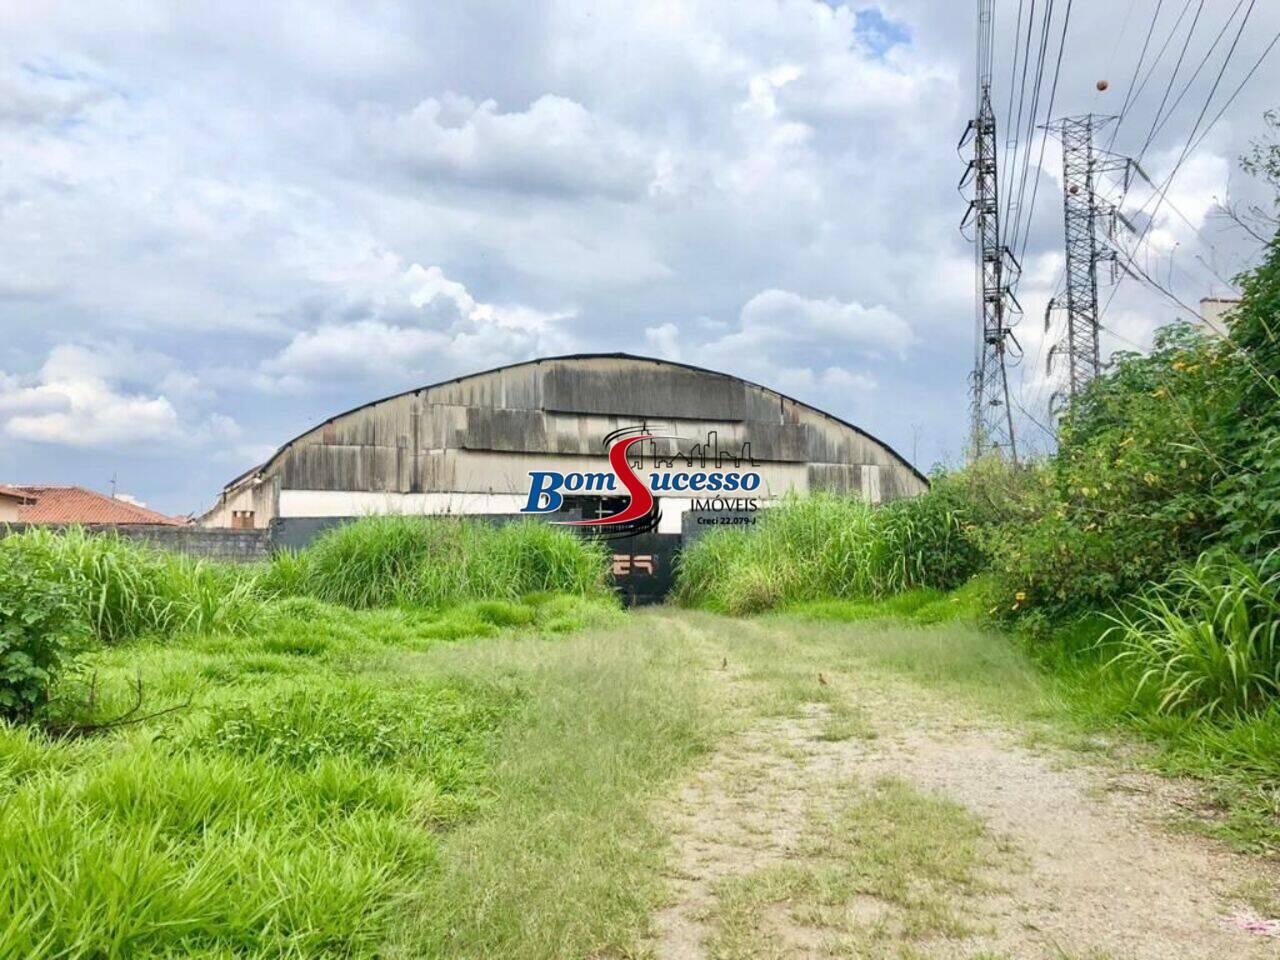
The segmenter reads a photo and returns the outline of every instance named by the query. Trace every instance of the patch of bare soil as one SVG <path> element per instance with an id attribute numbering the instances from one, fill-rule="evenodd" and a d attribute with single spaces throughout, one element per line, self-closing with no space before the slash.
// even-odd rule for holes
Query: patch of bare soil
<path id="1" fill-rule="evenodd" d="M 845 744 L 818 740 L 826 709 L 814 704 L 800 718 L 771 719 L 730 740 L 694 778 L 683 787 L 663 812 L 670 820 L 676 844 L 670 879 L 675 901 L 656 917 L 655 956 L 683 960 L 705 957 L 704 944 L 712 931 L 709 915 L 716 902 L 715 886 L 723 880 L 748 874 L 797 856 L 800 840 L 813 799 L 815 780 L 820 783 Z M 808 931 L 792 930 L 786 938 L 790 942 L 809 940 Z M 781 910 L 773 918 L 780 928 L 789 923 Z"/>
<path id="2" fill-rule="evenodd" d="M 656 919 L 655 956 L 680 960 L 707 956 L 718 883 L 801 857 L 799 841 L 810 814 L 836 810 L 845 802 L 849 784 L 890 776 L 963 805 L 978 815 L 1010 853 L 988 881 L 996 892 L 966 901 L 976 934 L 960 941 L 928 940 L 901 944 L 913 956 L 970 957 L 1254 960 L 1280 957 L 1280 940 L 1239 922 L 1244 908 L 1232 898 L 1248 883 L 1276 883 L 1274 866 L 1232 853 L 1210 839 L 1171 832 L 1165 824 L 1169 786 L 1158 778 L 1091 767 L 1075 754 L 1030 750 L 1008 731 L 951 716 L 935 704 L 922 708 L 919 696 L 895 681 L 863 678 L 848 693 L 877 727 L 875 739 L 821 740 L 827 708 L 812 704 L 799 717 L 767 720 L 729 741 L 667 806 L 676 844 L 671 879 L 674 901 Z M 785 945 L 782 956 L 821 957 L 835 941 L 796 924 L 784 908 L 765 913 L 771 941 Z M 875 903 L 865 907 L 869 923 L 875 922 Z M 849 905 L 855 920 L 862 906 Z"/>

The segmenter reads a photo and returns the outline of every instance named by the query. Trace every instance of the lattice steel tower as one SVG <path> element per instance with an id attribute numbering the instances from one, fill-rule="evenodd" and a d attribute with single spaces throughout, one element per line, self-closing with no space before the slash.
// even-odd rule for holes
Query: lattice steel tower
<path id="1" fill-rule="evenodd" d="M 1012 338 L 1011 327 L 1020 310 L 1009 286 L 1018 276 L 1018 263 L 1002 241 L 1000 229 L 996 121 L 991 102 L 992 32 L 992 0 L 978 0 L 978 66 L 977 117 L 969 123 L 959 145 L 961 149 L 971 138 L 974 152 L 959 186 L 973 185 L 973 196 L 961 227 L 973 222 L 978 294 L 975 360 L 971 381 L 971 452 L 976 457 L 992 449 L 1005 451 L 1016 462 L 1016 448 L 1006 369 L 1007 344 Z"/>
<path id="2" fill-rule="evenodd" d="M 1066 336 L 1051 349 L 1048 357 L 1050 365 L 1065 345 L 1068 367 L 1067 393 L 1073 399 L 1098 373 L 1101 365 L 1099 349 L 1098 264 L 1108 260 L 1115 270 L 1116 250 L 1111 241 L 1114 236 L 1117 217 L 1116 206 L 1098 195 L 1100 174 L 1123 170 L 1127 181 L 1132 160 L 1094 149 L 1094 133 L 1115 118 L 1088 115 L 1060 119 L 1047 128 L 1057 132 L 1063 147 L 1065 252 L 1065 305 L 1051 299 L 1049 308 L 1066 307 Z"/>

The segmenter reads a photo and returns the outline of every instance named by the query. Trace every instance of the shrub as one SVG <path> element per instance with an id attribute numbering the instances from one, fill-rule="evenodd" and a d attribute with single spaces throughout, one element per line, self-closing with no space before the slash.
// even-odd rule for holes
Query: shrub
<path id="1" fill-rule="evenodd" d="M 45 704 L 52 686 L 60 674 L 71 662 L 85 631 L 85 625 L 80 616 L 80 594 L 76 585 L 64 577 L 60 578 L 40 553 L 27 549 L 24 542 L 16 538 L 0 539 L 0 719 L 25 720 Z"/>
<path id="2" fill-rule="evenodd" d="M 945 591 L 959 586 L 982 569 L 987 559 L 974 532 L 988 520 L 978 495 L 984 491 L 989 498 L 991 489 L 984 490 L 982 472 L 991 473 L 988 469 L 968 476 L 940 471 L 932 477 L 930 490 L 926 494 L 891 502 L 883 508 L 881 542 L 901 566 L 896 576 L 903 589 L 925 585 Z"/>
<path id="3" fill-rule="evenodd" d="M 1241 278 L 1241 303 L 1231 313 L 1229 323 L 1230 340 L 1224 347 L 1222 366 L 1232 371 L 1231 390 L 1222 403 L 1226 449 L 1224 458 L 1233 468 L 1224 473 L 1215 490 L 1218 518 L 1230 543 L 1248 555 L 1258 557 L 1280 545 L 1280 233 L 1271 240 L 1265 262 L 1256 270 Z"/>
<path id="4" fill-rule="evenodd" d="M 1150 586 L 1138 595 L 1131 611 L 1116 615 L 1116 627 L 1106 636 L 1120 648 L 1112 661 L 1137 673 L 1135 697 L 1151 687 L 1159 695 L 1158 712 L 1238 716 L 1263 710 L 1280 692 L 1280 551 L 1271 553 L 1258 568 L 1232 553 L 1217 549 L 1201 556 L 1195 563 L 1175 570 L 1166 583 Z"/>
<path id="5" fill-rule="evenodd" d="M 1160 329 L 1150 355 L 1114 354 L 1109 371 L 1093 380 L 1061 418 L 1058 454 L 1032 470 L 1002 521 L 984 530 L 984 547 L 1001 582 L 1002 611 L 1020 616 L 1033 612 L 1057 619 L 1108 606 L 1150 583 L 1161 581 L 1177 564 L 1194 559 L 1219 531 L 1211 489 L 1223 470 L 1224 399 L 1237 372 L 1225 358 L 1223 345 L 1182 323 Z"/>

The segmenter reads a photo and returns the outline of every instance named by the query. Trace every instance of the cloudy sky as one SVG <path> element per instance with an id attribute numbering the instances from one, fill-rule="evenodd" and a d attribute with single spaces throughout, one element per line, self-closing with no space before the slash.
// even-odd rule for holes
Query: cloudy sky
<path id="1" fill-rule="evenodd" d="M 516 360 L 571 351 L 621 351 L 667 357 L 743 375 L 853 420 L 926 466 L 962 453 L 973 342 L 973 250 L 957 228 L 964 210 L 956 145 L 974 106 L 974 11 L 968 0 L 615 2 L 257 3 L 139 3 L 3 3 L 0 37 L 0 482 L 109 484 L 176 514 L 209 506 L 222 484 L 316 421 L 373 397 Z M 1154 10 L 1162 6 L 1147 63 L 1168 34 L 1168 50 L 1118 130 L 1113 149 L 1134 154 L 1143 146 L 1185 35 L 1191 36 L 1169 115 L 1142 156 L 1156 183 L 1174 167 L 1244 13 L 1251 14 L 1205 119 L 1207 124 L 1280 28 L 1280 4 L 1204 0 L 1194 32 L 1191 0 L 1058 0 L 1040 109 L 1044 113 L 1063 9 L 1072 8 L 1054 113 L 1119 112 Z M 1229 290 L 1225 281 L 1256 257 L 1258 245 L 1212 212 L 1218 201 L 1257 202 L 1263 195 L 1234 163 L 1280 98 L 1278 50 L 1182 163 L 1138 261 L 1188 303 Z M 1015 395 L 1040 420 L 1054 383 L 1043 375 L 1043 309 L 1061 276 L 1061 158 L 1055 143 L 1030 142 L 1030 185 L 1040 184 L 1024 258 Z M 1109 307 L 1107 350 L 1148 341 L 1153 328 L 1178 314 L 1169 300 L 1126 280 Z M 1008 110 L 1017 3 L 996 0 L 996 114 Z M 1151 190 L 1137 183 L 1125 203 L 1140 219 Z M 1044 442 L 1037 426 L 1020 417 L 1027 443 Z"/>

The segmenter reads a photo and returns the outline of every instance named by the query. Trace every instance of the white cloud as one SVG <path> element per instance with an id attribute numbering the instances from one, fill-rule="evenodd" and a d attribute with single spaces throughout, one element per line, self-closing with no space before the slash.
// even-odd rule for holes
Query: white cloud
<path id="1" fill-rule="evenodd" d="M 106 98 L 108 93 L 80 79 L 69 77 L 57 77 L 38 79 L 29 71 L 8 77 L 0 76 L 0 124 L 29 125 L 44 123 L 61 123 L 80 114 L 84 109 Z"/>
<path id="2" fill-rule="evenodd" d="M 337 378 L 393 378 L 401 382 L 459 370 L 483 369 L 544 353 L 566 352 L 573 342 L 560 325 L 572 312 L 549 313 L 518 304 L 502 305 L 477 301 L 464 285 L 447 277 L 439 267 L 416 264 L 385 276 L 357 302 L 343 304 L 328 312 L 346 316 L 341 320 L 327 319 L 314 328 L 299 331 L 280 352 L 263 364 L 262 370 L 276 389 L 296 390 Z"/>
<path id="3" fill-rule="evenodd" d="M 139 355 L 119 346 L 96 349 L 64 344 L 53 349 L 35 377 L 0 376 L 0 424 L 5 435 L 13 439 L 79 448 L 130 447 L 163 443 L 193 444 L 238 436 L 238 427 L 231 418 L 217 413 L 202 421 L 183 421 L 169 397 L 124 385 L 139 372 L 139 364 L 172 362 L 155 354 Z M 189 382 L 172 370 L 166 376 L 188 393 Z"/>
<path id="4" fill-rule="evenodd" d="M 650 351 L 659 358 L 678 361 L 683 357 L 680 344 L 681 334 L 679 328 L 673 323 L 668 322 L 645 329 L 645 341 Z"/>
<path id="5" fill-rule="evenodd" d="M 569 194 L 590 193 L 633 195 L 644 190 L 653 177 L 654 164 L 635 135 L 590 113 L 582 104 L 562 96 L 547 94 L 536 98 L 525 111 L 502 113 L 493 99 L 478 103 L 465 96 L 449 93 L 423 100 L 408 113 L 391 116 L 376 114 L 369 125 L 371 142 L 419 175 L 518 190 L 525 189 Z"/>
<path id="6" fill-rule="evenodd" d="M 880 306 L 869 308 L 832 299 L 812 300 L 788 291 L 770 289 L 753 296 L 741 309 L 736 326 L 702 317 L 682 326 L 669 322 L 645 328 L 645 341 L 649 351 L 664 359 L 687 359 L 736 374 L 832 412 L 849 414 L 852 408 L 862 409 L 862 400 L 879 388 L 878 378 L 865 370 L 852 369 L 848 358 L 851 354 L 867 364 L 886 348 L 900 357 L 916 339 L 908 324 L 890 310 Z"/>
<path id="7" fill-rule="evenodd" d="M 12 4 L 0 42 L 0 332 L 0 467 L 15 449 L 14 430 L 66 438 L 72 419 L 94 436 L 189 436 L 194 442 L 142 441 L 167 456 L 134 491 L 171 513 L 188 510 L 249 458 L 317 417 L 393 390 L 547 352 L 642 349 L 745 375 L 815 403 L 905 446 L 912 424 L 927 422 L 932 455 L 962 448 L 974 328 L 972 248 L 956 230 L 965 203 L 954 191 L 965 161 L 952 150 L 972 110 L 971 6 L 932 0 L 829 5 L 810 0 L 701 0 L 697 4 L 584 0 L 508 5 L 500 30 L 471 3 L 328 3 L 309 11 L 230 0 L 211 6 L 141 0 L 127 5 Z M 1254 249 L 1203 223 L 1212 196 L 1269 203 L 1229 161 L 1257 134 L 1272 91 L 1259 74 L 1180 170 L 1170 197 L 1201 231 L 1197 236 L 1167 204 L 1150 236 L 1148 267 L 1189 303 L 1217 284 L 1199 260 L 1231 277 Z M 1039 135 L 1030 140 L 1028 187 L 1040 187 L 1020 295 L 1025 356 L 1014 383 L 1043 394 L 1041 320 L 1061 253 L 1060 153 L 1051 137 L 1038 181 Z M 1056 90 L 1055 113 L 1117 113 L 1126 78 L 1106 60 L 1115 44 L 1072 46 Z M 1112 324 L 1138 339 L 1172 311 L 1148 290 L 1126 280 L 1112 305 Z M 1143 163 L 1158 181 L 1171 168 L 1199 106 L 1188 96 L 1151 144 Z M 1113 149 L 1136 154 L 1160 99 L 1149 90 L 1129 110 Z M 51 448 L 22 447 L 29 469 L 78 482 L 85 462 Z M 1280 7 L 1259 4 L 1238 55 L 1250 63 L 1280 24 Z M 1073 38 L 1116 26 L 1104 0 L 1080 0 L 1072 9 Z M 171 360 L 143 352 L 102 360 L 116 343 L 148 344 Z M 55 347 L 88 343 L 97 360 L 56 357 Z M 995 49 L 1008 56 L 1013 19 L 1002 19 Z M 245 424 L 244 437 L 214 419 L 215 411 Z M 1119 48 L 1135 50 L 1133 21 Z"/>
<path id="8" fill-rule="evenodd" d="M 884 349 L 902 354 L 916 339 L 909 324 L 894 312 L 881 305 L 866 307 L 856 302 L 843 302 L 833 298 L 811 299 L 787 290 L 767 289 L 753 296 L 742 308 L 738 328 L 715 343 L 716 348 L 742 354 L 772 350 L 798 351 L 809 356 L 819 356 L 824 352 L 849 348 L 872 356 Z"/>

